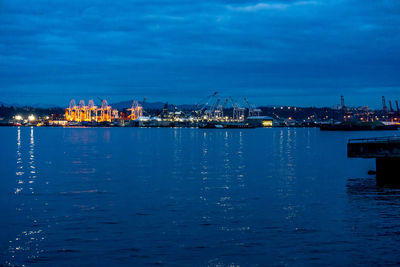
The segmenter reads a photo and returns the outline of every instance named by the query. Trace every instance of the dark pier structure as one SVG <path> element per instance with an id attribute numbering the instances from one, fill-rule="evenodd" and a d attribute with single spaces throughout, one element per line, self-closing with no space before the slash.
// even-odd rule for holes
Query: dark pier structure
<path id="1" fill-rule="evenodd" d="M 353 158 L 376 158 L 376 177 L 378 185 L 387 186 L 400 186 L 400 137 L 395 136 L 393 137 L 385 137 L 362 139 L 350 139 L 347 145 L 348 157 Z"/>

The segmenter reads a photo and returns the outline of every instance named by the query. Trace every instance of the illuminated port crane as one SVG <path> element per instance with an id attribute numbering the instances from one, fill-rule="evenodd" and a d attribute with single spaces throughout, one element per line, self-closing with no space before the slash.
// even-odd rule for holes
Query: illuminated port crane
<path id="1" fill-rule="evenodd" d="M 261 109 L 256 108 L 254 105 L 250 104 L 246 98 L 244 98 L 244 100 L 248 106 L 248 113 L 249 111 L 248 115 L 249 117 L 256 116 L 260 116 L 261 112 L 262 112 Z"/>
<path id="2" fill-rule="evenodd" d="M 242 106 L 241 108 L 238 102 L 234 101 L 232 97 L 229 97 L 232 104 L 233 110 L 233 120 L 236 121 L 243 121 L 244 119 L 244 114 L 245 110 Z"/>
<path id="3" fill-rule="evenodd" d="M 75 101 L 73 98 L 70 102 L 68 109 L 67 107 L 65 113 L 65 117 L 67 121 L 75 121 L 77 120 L 76 111 L 76 106 Z"/>
<path id="4" fill-rule="evenodd" d="M 218 105 L 217 104 L 215 109 L 214 112 L 214 116 L 216 120 L 222 120 L 224 119 L 224 115 L 223 111 L 228 101 L 228 98 L 226 98 L 224 102 L 224 103 Z"/>
<path id="5" fill-rule="evenodd" d="M 209 119 L 208 113 L 209 115 L 210 113 L 211 112 L 206 109 L 210 108 L 210 103 L 214 102 L 215 101 L 215 97 L 218 93 L 219 92 L 214 92 L 213 94 L 208 96 L 201 100 L 196 104 L 196 109 L 194 112 L 195 116 L 198 118 L 205 119 Z M 204 114 L 204 118 L 203 116 Z"/>
<path id="6" fill-rule="evenodd" d="M 220 102 L 220 99 L 217 99 L 215 103 L 213 103 L 209 109 L 205 110 L 204 114 L 206 114 L 204 115 L 208 117 L 207 118 L 212 120 L 216 120 L 216 110 Z"/>
<path id="7" fill-rule="evenodd" d="M 80 100 L 79 104 L 78 105 L 78 114 L 79 118 L 78 121 L 83 122 L 83 121 L 87 121 L 86 115 L 87 113 L 87 106 L 86 108 L 84 100 Z"/>
<path id="8" fill-rule="evenodd" d="M 99 116 L 97 122 L 103 122 L 108 121 L 106 122 L 111 122 L 111 106 L 109 106 L 106 100 L 102 100 L 101 108 L 97 111 L 100 112 L 100 119 Z"/>
<path id="9" fill-rule="evenodd" d="M 93 100 L 89 100 L 88 104 L 86 107 L 84 100 L 80 100 L 79 104 L 77 106 L 73 98 L 70 102 L 68 109 L 67 107 L 65 113 L 65 118 L 67 121 L 84 122 L 90 122 L 94 121 L 99 122 L 104 122 L 106 121 L 111 122 L 112 117 L 111 114 L 111 106 L 108 106 L 107 100 L 102 100 L 102 104 L 100 108 L 94 105 Z"/>
<path id="10" fill-rule="evenodd" d="M 86 108 L 87 113 L 86 117 L 88 121 L 93 121 L 93 120 L 97 121 L 97 106 L 94 105 L 94 101 L 91 99 L 88 104 L 87 109 Z"/>
<path id="11" fill-rule="evenodd" d="M 221 121 L 225 119 L 224 116 L 224 109 L 228 101 L 228 98 L 225 99 L 223 103 L 221 103 L 221 99 L 219 97 L 212 105 L 211 103 L 211 107 L 204 112 L 208 120 L 217 121 Z"/>
<path id="12" fill-rule="evenodd" d="M 131 112 L 130 116 L 129 114 L 129 119 L 132 120 L 136 120 L 143 115 L 143 109 L 141 105 L 135 100 L 134 100 L 130 109 L 127 110 Z"/>

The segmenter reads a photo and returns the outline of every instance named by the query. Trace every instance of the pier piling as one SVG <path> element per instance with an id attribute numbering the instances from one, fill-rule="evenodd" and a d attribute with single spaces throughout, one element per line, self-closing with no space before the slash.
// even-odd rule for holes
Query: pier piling
<path id="1" fill-rule="evenodd" d="M 400 137 L 395 136 L 393 137 L 385 137 L 361 139 L 350 139 L 347 145 L 348 158 L 376 158 L 376 176 L 377 184 L 383 186 L 400 186 Z"/>

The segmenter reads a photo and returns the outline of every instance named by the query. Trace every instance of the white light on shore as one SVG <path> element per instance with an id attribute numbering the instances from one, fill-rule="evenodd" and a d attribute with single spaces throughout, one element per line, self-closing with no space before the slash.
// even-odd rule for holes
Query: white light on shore
<path id="1" fill-rule="evenodd" d="M 21 115 L 16 115 L 15 118 L 15 120 L 22 120 L 23 119 Z"/>
<path id="2" fill-rule="evenodd" d="M 33 121 L 36 120 L 35 116 L 33 115 L 29 115 L 28 118 L 29 121 Z"/>

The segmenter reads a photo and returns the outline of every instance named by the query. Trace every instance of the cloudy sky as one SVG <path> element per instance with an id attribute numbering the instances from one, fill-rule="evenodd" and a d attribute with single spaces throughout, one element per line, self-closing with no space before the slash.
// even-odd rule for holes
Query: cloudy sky
<path id="1" fill-rule="evenodd" d="M 108 98 L 109 102 L 147 97 L 148 101 L 167 101 L 177 103 L 193 103 L 214 91 L 239 98 L 245 96 L 256 104 L 274 105 L 283 104 L 305 106 L 331 106 L 340 102 L 340 95 L 344 94 L 347 104 L 379 107 L 381 95 L 400 100 L 400 0 L 308 0 L 244 1 L 206 0 L 200 1 L 178 0 L 146 0 L 130 1 L 124 0 L 96 1 L 74 0 L 57 1 L 51 0 L 0 0 L 0 101 L 8 103 L 40 103 L 65 105 L 72 99 Z"/>

